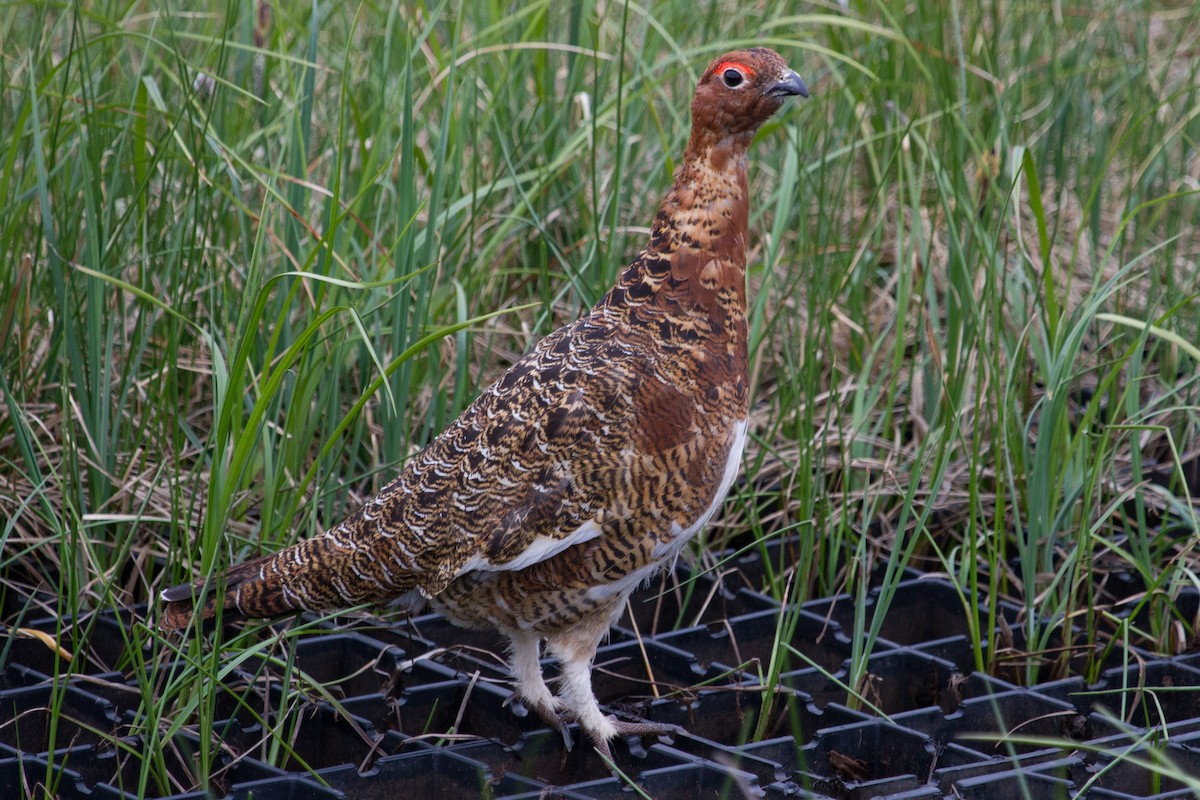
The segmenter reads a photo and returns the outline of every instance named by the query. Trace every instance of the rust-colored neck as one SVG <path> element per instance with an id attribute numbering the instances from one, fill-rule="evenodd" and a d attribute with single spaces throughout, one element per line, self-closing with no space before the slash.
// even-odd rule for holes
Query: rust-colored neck
<path id="1" fill-rule="evenodd" d="M 731 137 L 716 142 L 702 131 L 693 133 L 673 185 L 656 213 L 647 247 L 622 272 L 616 285 L 601 303 L 609 307 L 644 306 L 674 307 L 677 313 L 706 316 L 719 323 L 735 308 L 745 309 L 745 252 L 748 223 L 748 190 L 746 168 L 746 143 Z"/>

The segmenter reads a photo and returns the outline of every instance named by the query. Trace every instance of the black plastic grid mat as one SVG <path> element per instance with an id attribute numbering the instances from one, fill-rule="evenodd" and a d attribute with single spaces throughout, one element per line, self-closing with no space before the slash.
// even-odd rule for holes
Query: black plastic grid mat
<path id="1" fill-rule="evenodd" d="M 788 611 L 796 652 L 773 689 L 766 686 L 782 607 L 763 594 L 683 574 L 671 590 L 643 589 L 597 655 L 593 676 L 597 696 L 610 710 L 679 725 L 685 731 L 669 739 L 630 740 L 614 747 L 619 768 L 652 798 L 793 797 L 865 798 L 1191 797 L 1187 788 L 1145 766 L 1161 753 L 1186 774 L 1200 775 L 1200 654 L 1164 658 L 1115 648 L 1095 684 L 1074 678 L 1025 687 L 975 671 L 963 604 L 949 582 L 914 577 L 900 584 L 870 661 L 864 693 L 874 710 L 846 708 L 853 608 L 848 597 L 812 601 Z M 566 750 L 562 737 L 512 701 L 497 637 L 459 629 L 432 614 L 387 626 L 364 620 L 299 636 L 291 646 L 292 672 L 308 690 L 285 691 L 277 673 L 231 669 L 212 695 L 214 741 L 203 743 L 189 727 L 175 732 L 161 755 L 167 772 L 178 777 L 177 793 L 139 784 L 144 742 L 128 733 L 141 700 L 136 679 L 117 668 L 128 620 L 103 612 L 88 622 L 89 641 L 77 643 L 87 662 L 54 686 L 55 652 L 38 639 L 10 637 L 0 669 L 0 797 L 23 797 L 37 787 L 58 798 L 393 798 L 630 798 L 628 783 L 615 777 L 587 745 Z M 216 752 L 209 790 L 187 791 L 198 753 Z M 45 619 L 21 621 L 26 628 L 70 632 L 70 625 Z M 1011 638 L 1013 609 L 997 609 Z M 1077 749 L 1052 746 L 1050 740 L 1078 742 Z M 58 706 L 57 725 L 51 727 L 50 705 Z M 285 745 L 267 729 L 286 730 Z"/>

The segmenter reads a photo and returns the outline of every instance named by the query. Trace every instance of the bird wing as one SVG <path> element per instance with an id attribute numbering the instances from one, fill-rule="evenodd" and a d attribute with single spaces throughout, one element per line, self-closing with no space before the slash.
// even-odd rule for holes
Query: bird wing
<path id="1" fill-rule="evenodd" d="M 359 570 L 380 584 L 380 596 L 395 592 L 406 579 L 430 597 L 459 575 L 472 570 L 518 570 L 551 557 L 573 545 L 599 536 L 611 522 L 629 514 L 631 492 L 643 484 L 653 454 L 644 452 L 635 433 L 639 405 L 665 402 L 664 393 L 682 401 L 684 395 L 661 381 L 644 347 L 632 347 L 611 320 L 589 316 L 547 337 L 496 382 L 370 502 L 328 534 L 364 555 Z M 379 568 L 394 576 L 412 576 L 389 581 Z"/>
<path id="2" fill-rule="evenodd" d="M 710 481 L 664 462 L 664 451 L 676 465 L 690 461 L 678 448 L 700 439 L 696 402 L 677 387 L 656 349 L 625 326 L 618 315 L 599 309 L 545 338 L 465 410 L 462 415 L 406 466 L 399 476 L 337 527 L 278 552 L 236 565 L 222 574 L 223 594 L 202 598 L 205 581 L 163 591 L 165 625 L 179 628 L 191 618 L 193 602 L 207 618 L 220 606 L 253 617 L 270 617 L 298 609 L 322 610 L 393 601 L 415 591 L 433 598 L 464 572 L 511 573 L 544 562 L 571 547 L 606 534 L 641 536 L 650 527 L 670 528 L 668 504 L 694 505 L 689 497 L 696 489 L 711 495 Z"/>

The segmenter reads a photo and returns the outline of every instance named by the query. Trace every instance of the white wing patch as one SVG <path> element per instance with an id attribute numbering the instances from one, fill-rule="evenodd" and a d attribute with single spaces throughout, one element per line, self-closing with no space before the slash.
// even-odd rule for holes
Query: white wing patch
<path id="1" fill-rule="evenodd" d="M 517 571 L 550 558 L 572 546 L 595 538 L 603 532 L 602 526 L 593 520 L 588 520 L 566 536 L 561 538 L 539 535 L 515 558 L 509 561 L 497 564 L 480 555 L 476 555 L 469 559 L 459 571 L 459 575 L 478 570 L 509 571 Z"/>

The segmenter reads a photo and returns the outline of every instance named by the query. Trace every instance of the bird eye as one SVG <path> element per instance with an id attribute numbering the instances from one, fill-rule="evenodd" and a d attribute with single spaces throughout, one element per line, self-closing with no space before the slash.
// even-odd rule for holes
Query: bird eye
<path id="1" fill-rule="evenodd" d="M 743 74 L 736 69 L 730 68 L 724 71 L 722 78 L 725 85 L 730 88 L 734 88 L 742 84 L 744 80 Z"/>

